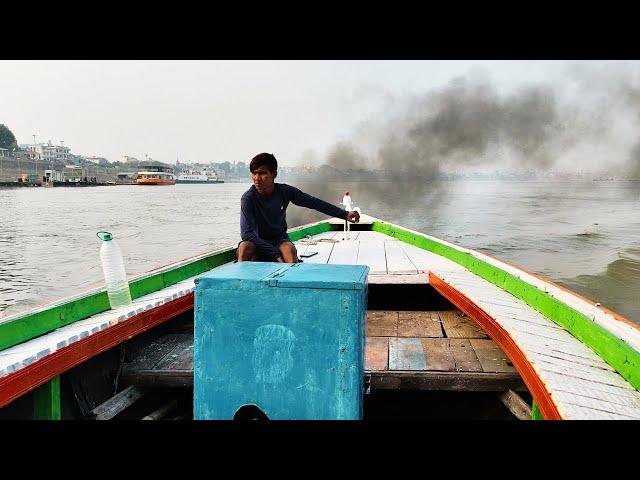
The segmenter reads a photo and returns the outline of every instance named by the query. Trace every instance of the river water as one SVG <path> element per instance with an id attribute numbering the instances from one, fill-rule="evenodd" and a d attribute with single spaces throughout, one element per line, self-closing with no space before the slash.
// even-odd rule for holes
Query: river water
<path id="1" fill-rule="evenodd" d="M 332 203 L 338 204 L 344 190 L 350 190 L 355 205 L 370 215 L 473 248 L 540 274 L 640 323 L 640 186 L 639 182 L 593 181 L 500 181 L 467 180 L 442 182 L 407 193 L 406 189 L 384 188 L 383 182 L 324 183 L 289 182 Z M 103 283 L 99 255 L 100 242 L 94 234 L 101 229 L 112 232 L 122 248 L 128 274 L 137 273 L 209 250 L 239 242 L 239 197 L 249 186 L 249 182 L 208 185 L 180 185 L 160 187 L 121 186 L 76 188 L 0 188 L 0 317 L 99 285 Z M 321 214 L 292 206 L 288 210 L 289 226 L 324 218 Z"/>

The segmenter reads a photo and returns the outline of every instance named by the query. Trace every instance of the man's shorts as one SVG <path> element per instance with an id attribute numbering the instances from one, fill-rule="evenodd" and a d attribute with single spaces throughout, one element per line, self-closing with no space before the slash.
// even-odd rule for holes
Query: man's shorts
<path id="1" fill-rule="evenodd" d="M 277 248 L 278 248 L 281 243 L 285 242 L 289 242 L 293 243 L 288 236 L 270 240 L 268 239 L 263 239 L 272 245 Z M 276 260 L 264 255 L 258 247 L 258 261 L 263 262 L 275 262 Z M 239 247 L 242 242 L 241 240 L 238 244 L 238 248 L 236 252 L 236 260 L 238 256 Z"/>

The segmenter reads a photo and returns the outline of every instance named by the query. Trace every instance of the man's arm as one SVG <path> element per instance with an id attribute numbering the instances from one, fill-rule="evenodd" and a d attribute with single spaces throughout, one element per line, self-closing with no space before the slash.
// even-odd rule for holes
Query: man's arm
<path id="1" fill-rule="evenodd" d="M 275 260 L 281 256 L 280 250 L 270 244 L 258 236 L 252 205 L 250 203 L 248 199 L 244 198 L 241 201 L 241 210 L 240 221 L 241 239 L 244 241 L 251 241 L 261 253 Z"/>
<path id="2" fill-rule="evenodd" d="M 330 216 L 346 220 L 349 212 L 325 201 L 303 192 L 297 188 L 292 186 L 288 186 L 291 193 L 291 202 L 296 205 L 301 206 L 315 210 Z"/>

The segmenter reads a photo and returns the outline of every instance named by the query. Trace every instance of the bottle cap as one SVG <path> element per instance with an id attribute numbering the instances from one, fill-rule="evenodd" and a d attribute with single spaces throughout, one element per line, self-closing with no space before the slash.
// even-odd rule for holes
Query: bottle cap
<path id="1" fill-rule="evenodd" d="M 96 235 L 100 240 L 107 241 L 111 241 L 112 239 L 113 238 L 111 233 L 104 231 L 99 231 L 101 232 L 97 232 Z M 102 236 L 99 234 L 103 234 Z"/>

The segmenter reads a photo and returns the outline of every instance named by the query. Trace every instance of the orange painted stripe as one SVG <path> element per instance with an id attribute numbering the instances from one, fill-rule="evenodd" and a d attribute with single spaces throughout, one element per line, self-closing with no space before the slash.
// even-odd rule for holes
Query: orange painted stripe
<path id="1" fill-rule="evenodd" d="M 124 321 L 60 349 L 51 354 L 46 356 L 30 365 L 0 379 L 0 408 L 5 406 L 17 398 L 23 395 L 90 358 L 111 348 L 184 312 L 193 308 L 194 296 L 193 292 L 171 302 L 143 312 Z"/>
<path id="2" fill-rule="evenodd" d="M 561 420 L 562 418 L 546 387 L 521 349 L 504 328 L 491 316 L 458 290 L 446 283 L 434 273 L 429 272 L 429 283 L 440 293 L 452 303 L 476 322 L 501 348 L 515 366 L 533 397 L 543 417 L 548 420 Z"/>

